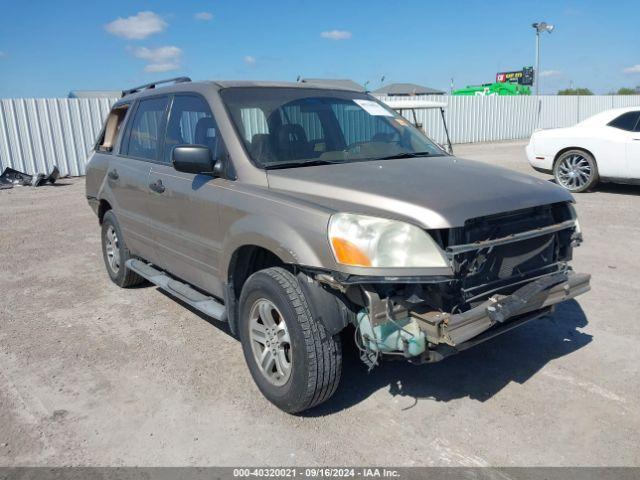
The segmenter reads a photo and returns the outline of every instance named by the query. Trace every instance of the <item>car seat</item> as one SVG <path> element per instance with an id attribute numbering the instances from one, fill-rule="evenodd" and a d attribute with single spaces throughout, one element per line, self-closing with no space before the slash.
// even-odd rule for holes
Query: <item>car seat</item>
<path id="1" fill-rule="evenodd" d="M 310 158 L 312 153 L 304 128 L 299 124 L 286 124 L 281 126 L 277 131 L 277 151 L 279 160 L 290 160 Z"/>

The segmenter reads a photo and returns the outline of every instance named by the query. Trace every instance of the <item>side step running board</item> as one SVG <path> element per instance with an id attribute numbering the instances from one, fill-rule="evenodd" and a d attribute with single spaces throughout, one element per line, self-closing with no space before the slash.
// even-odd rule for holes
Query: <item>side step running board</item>
<path id="1" fill-rule="evenodd" d="M 177 281 L 162 271 L 155 268 L 148 264 L 136 259 L 129 259 L 126 263 L 127 267 L 136 273 L 167 292 L 208 316 L 221 321 L 227 321 L 227 318 L 225 306 L 213 298 L 205 295 L 191 287 L 190 285 Z"/>

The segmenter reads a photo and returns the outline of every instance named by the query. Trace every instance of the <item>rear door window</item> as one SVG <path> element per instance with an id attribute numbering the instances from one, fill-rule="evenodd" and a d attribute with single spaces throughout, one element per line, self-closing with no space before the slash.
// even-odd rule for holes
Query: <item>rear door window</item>
<path id="1" fill-rule="evenodd" d="M 140 101 L 131 124 L 128 141 L 123 150 L 123 154 L 137 158 L 152 160 L 157 160 L 163 131 L 164 117 L 168 102 L 168 97 L 158 97 Z"/>

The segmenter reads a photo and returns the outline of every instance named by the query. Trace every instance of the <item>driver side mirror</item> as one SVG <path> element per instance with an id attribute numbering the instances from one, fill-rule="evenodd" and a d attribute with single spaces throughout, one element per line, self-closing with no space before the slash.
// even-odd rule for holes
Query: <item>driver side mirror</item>
<path id="1" fill-rule="evenodd" d="M 172 162 L 176 171 L 195 174 L 203 174 L 210 175 L 214 177 L 221 177 L 223 173 L 223 166 L 220 160 L 214 161 L 210 148 L 203 145 L 180 145 L 175 147 L 172 152 Z"/>

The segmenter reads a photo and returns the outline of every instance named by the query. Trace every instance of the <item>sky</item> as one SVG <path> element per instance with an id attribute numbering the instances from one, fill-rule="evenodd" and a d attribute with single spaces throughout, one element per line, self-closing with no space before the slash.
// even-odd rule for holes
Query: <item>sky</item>
<path id="1" fill-rule="evenodd" d="M 530 23 L 542 20 L 556 25 L 554 31 L 541 37 L 541 93 L 551 94 L 569 86 L 586 87 L 598 94 L 640 85 L 640 29 L 638 21 L 638 0 L 578 1 L 547 0 L 525 1 L 458 0 L 454 1 L 407 0 L 387 1 L 314 0 L 263 0 L 172 1 L 0 0 L 0 97 L 65 97 L 70 90 L 119 90 L 159 79 L 187 74 L 195 80 L 216 79 L 254 79 L 295 81 L 298 76 L 313 78 L 351 78 L 372 90 L 392 82 L 411 82 L 448 91 L 452 80 L 455 88 L 494 81 L 496 73 L 535 64 L 535 35 Z"/>

